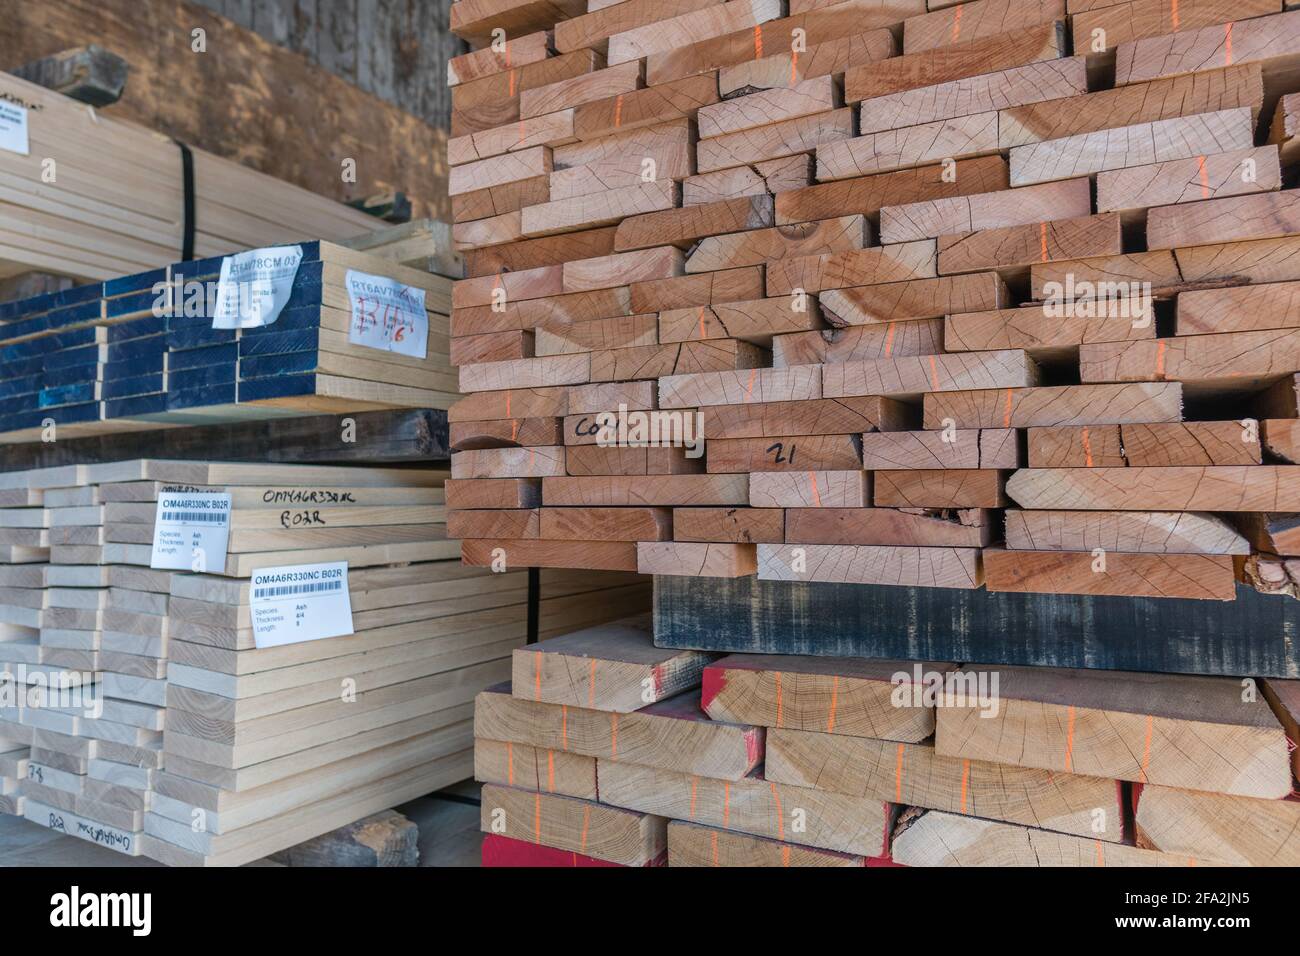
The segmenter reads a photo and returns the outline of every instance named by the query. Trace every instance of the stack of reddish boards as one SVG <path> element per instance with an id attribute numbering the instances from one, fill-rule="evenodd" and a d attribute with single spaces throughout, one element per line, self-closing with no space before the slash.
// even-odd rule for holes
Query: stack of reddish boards
<path id="1" fill-rule="evenodd" d="M 935 0 L 645 0 L 462 0 L 452 6 L 452 29 L 477 49 L 450 62 L 454 109 L 449 153 L 454 230 L 469 276 L 454 285 L 450 352 L 466 396 L 452 408 L 451 528 L 470 563 L 1030 592 L 1233 600 L 1236 581 L 1293 594 L 1300 578 L 1300 450 L 1296 378 L 1300 359 L 1300 191 L 1285 189 L 1300 109 L 1300 15 L 1275 0 L 1171 6 L 1164 0 L 976 0 L 958 5 Z"/>

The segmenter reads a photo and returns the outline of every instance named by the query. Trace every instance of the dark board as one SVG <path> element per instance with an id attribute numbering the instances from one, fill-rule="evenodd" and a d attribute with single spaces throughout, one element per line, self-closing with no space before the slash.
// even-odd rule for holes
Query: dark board
<path id="1" fill-rule="evenodd" d="M 1239 583 L 1235 602 L 1031 594 L 820 583 L 656 576 L 654 589 L 655 641 L 658 646 L 769 654 L 777 653 L 1296 678 L 1300 676 L 1300 603 L 1286 596 L 1262 595 Z"/>
<path id="2" fill-rule="evenodd" d="M 83 438 L 0 446 L 0 472 L 77 463 L 91 463 L 141 458 L 180 459 L 207 459 L 241 461 L 385 464 L 408 462 L 424 464 L 449 460 L 447 412 L 435 409 L 401 409 L 192 427 L 159 429 Z M 346 443 L 340 440 L 343 418 L 353 419 L 355 442 Z M 151 402 L 149 395 L 128 401 Z M 150 407 L 139 412 L 160 410 Z"/>

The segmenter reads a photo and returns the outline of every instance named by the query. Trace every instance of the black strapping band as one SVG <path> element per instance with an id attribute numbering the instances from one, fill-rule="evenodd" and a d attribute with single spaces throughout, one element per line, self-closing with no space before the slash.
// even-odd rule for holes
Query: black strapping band
<path id="1" fill-rule="evenodd" d="M 191 261 L 194 257 L 195 233 L 195 202 L 193 156 L 191 149 L 183 142 L 173 139 L 181 152 L 183 189 L 183 219 L 182 261 Z"/>
<path id="2" fill-rule="evenodd" d="M 527 644 L 534 644 L 538 642 L 540 617 L 540 570 L 531 566 L 528 570 L 527 630 Z"/>

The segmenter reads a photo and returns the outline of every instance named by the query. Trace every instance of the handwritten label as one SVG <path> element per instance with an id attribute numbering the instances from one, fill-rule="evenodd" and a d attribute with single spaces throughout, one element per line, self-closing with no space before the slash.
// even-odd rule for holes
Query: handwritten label
<path id="1" fill-rule="evenodd" d="M 227 493 L 164 493 L 159 494 L 155 519 L 153 544 L 150 567 L 156 569 L 206 571 L 220 572 L 225 566 L 230 526 L 231 496 Z"/>
<path id="2" fill-rule="evenodd" d="M 347 270 L 346 282 L 351 308 L 349 340 L 353 344 L 422 359 L 427 357 L 428 318 L 425 306 L 425 290 L 406 285 L 391 278 Z"/>
<path id="3" fill-rule="evenodd" d="M 225 257 L 222 262 L 212 325 L 213 329 L 232 329 L 253 328 L 273 324 L 289 299 L 298 268 L 304 256 L 302 246 L 297 245 L 257 249 Z"/>
<path id="4" fill-rule="evenodd" d="M 24 155 L 29 155 L 30 149 L 28 127 L 28 109 L 12 102 L 0 101 L 0 149 Z"/>
<path id="5" fill-rule="evenodd" d="M 258 569 L 252 573 L 249 601 L 254 631 L 254 643 L 259 649 L 346 635 L 354 633 L 349 591 L 347 562 L 326 563 Z"/>

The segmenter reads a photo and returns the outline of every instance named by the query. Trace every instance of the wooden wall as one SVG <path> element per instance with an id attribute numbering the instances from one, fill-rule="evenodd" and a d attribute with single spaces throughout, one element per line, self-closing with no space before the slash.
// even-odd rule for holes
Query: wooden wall
<path id="1" fill-rule="evenodd" d="M 451 0 L 196 0 L 200 4 L 252 30 L 272 42 L 302 54 L 318 65 L 437 127 L 448 128 L 450 120 L 450 89 L 446 84 L 446 60 L 469 49 L 447 30 Z"/>
<path id="2" fill-rule="evenodd" d="M 441 8 L 445 0 L 405 0 L 400 4 L 376 0 L 298 0 L 297 8 L 330 10 L 324 30 L 296 27 L 302 36 L 313 35 L 318 57 L 334 65 L 353 60 L 358 79 L 365 77 L 381 92 L 369 93 L 333 72 L 196 3 L 185 0 L 52 0 L 9 4 L 0 22 L 0 70 L 92 41 L 126 58 L 131 68 L 124 98 L 105 110 L 114 117 L 137 122 L 205 150 L 237 160 L 269 174 L 341 201 L 399 188 L 412 197 L 416 217 L 451 218 L 447 195 L 446 132 L 391 103 L 421 84 L 441 95 L 446 81 L 446 62 L 428 63 L 422 46 L 409 49 L 409 36 L 424 36 L 390 20 L 382 27 L 372 13 L 382 7 Z M 240 0 L 220 5 L 246 10 L 296 6 L 271 0 Z M 207 53 L 191 52 L 192 32 L 198 27 L 206 31 Z M 341 162 L 349 158 L 356 160 L 357 183 L 344 182 Z M 352 26 L 335 15 L 346 6 L 358 11 Z M 437 112 L 432 92 L 428 109 Z M 363 18 L 370 32 L 358 30 Z"/>

